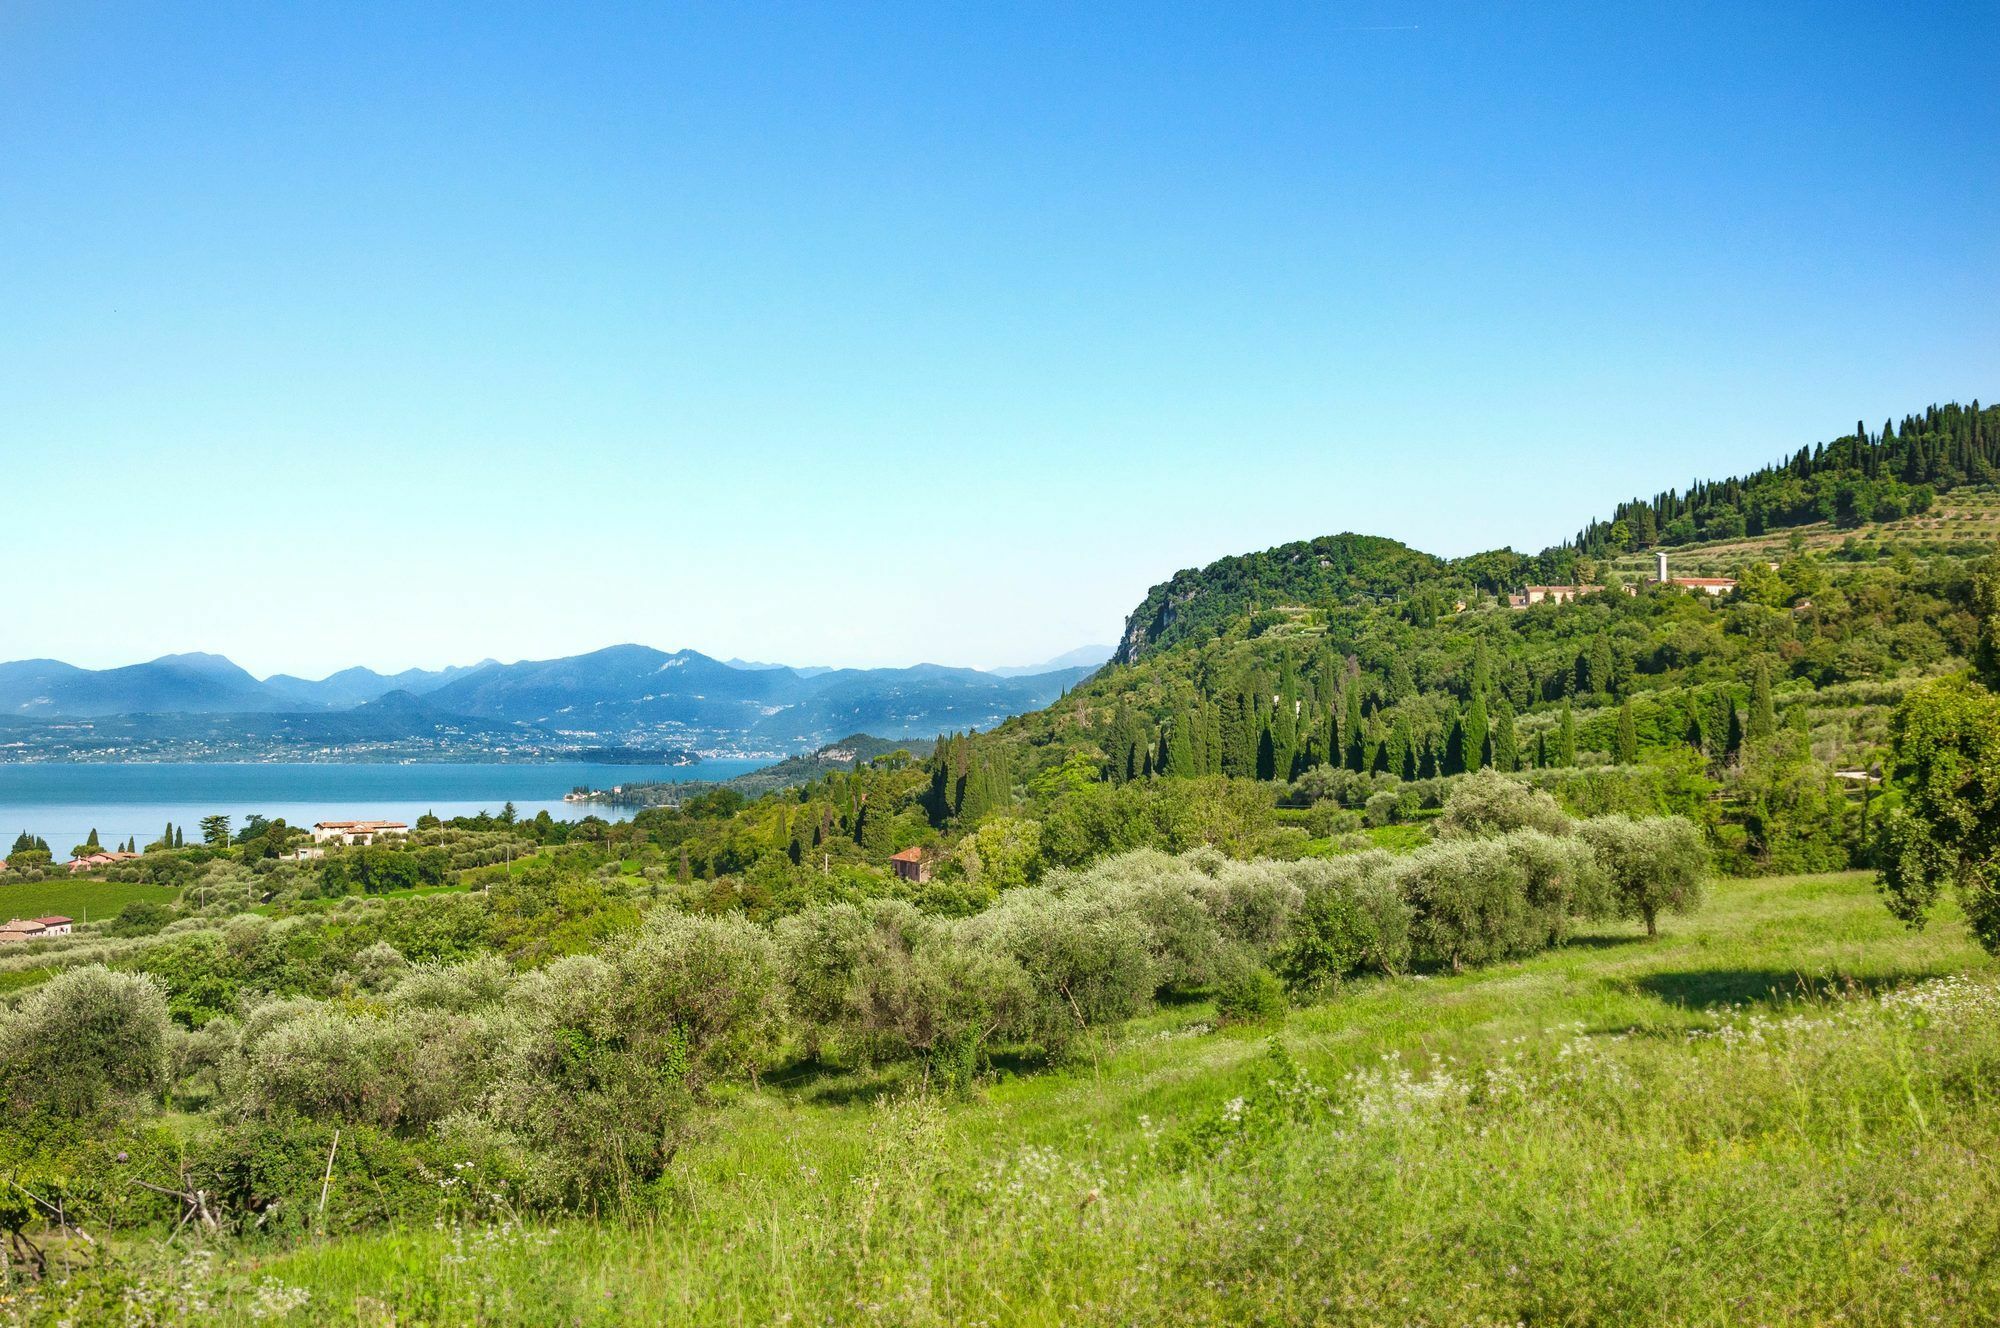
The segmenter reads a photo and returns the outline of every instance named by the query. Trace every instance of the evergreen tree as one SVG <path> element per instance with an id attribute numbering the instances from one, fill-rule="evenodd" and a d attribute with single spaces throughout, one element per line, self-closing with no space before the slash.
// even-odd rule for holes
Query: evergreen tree
<path id="1" fill-rule="evenodd" d="M 1390 742 L 1394 772 L 1407 781 L 1417 779 L 1418 763 L 1418 754 L 1410 720 L 1406 712 L 1398 715 L 1392 731 Z"/>
<path id="2" fill-rule="evenodd" d="M 1514 772 L 1520 768 L 1520 754 L 1513 707 L 1503 695 L 1497 703 L 1491 735 L 1494 768 L 1504 772 Z"/>
<path id="3" fill-rule="evenodd" d="M 1464 722 L 1458 717 L 1454 717 L 1450 726 L 1441 767 L 1441 774 L 1448 776 L 1467 773 L 1468 736 Z"/>
<path id="4" fill-rule="evenodd" d="M 1277 778 L 1277 757 L 1273 732 L 1270 725 L 1266 724 L 1262 728 L 1259 736 L 1255 767 L 1255 777 L 1262 781 L 1270 781 Z"/>
<path id="5" fill-rule="evenodd" d="M 1566 768 L 1575 766 L 1577 753 L 1576 740 L 1573 712 L 1570 704 L 1566 699 L 1560 718 L 1557 734 L 1555 761 L 1557 765 Z"/>
<path id="6" fill-rule="evenodd" d="M 1616 738 L 1616 761 L 1622 765 L 1628 765 L 1636 762 L 1638 754 L 1638 740 L 1631 699 L 1627 698 L 1620 705 Z"/>
<path id="7" fill-rule="evenodd" d="M 174 831 L 174 836 L 173 847 L 177 849 L 185 847 L 184 834 L 182 828 L 176 827 Z"/>
<path id="8" fill-rule="evenodd" d="M 1733 695 L 1728 699 L 1724 751 L 1726 757 L 1733 758 L 1739 753 L 1745 737 L 1745 733 L 1741 715 Z"/>
<path id="9" fill-rule="evenodd" d="M 1467 769 L 1483 768 L 1490 760 L 1490 726 L 1484 694 L 1474 693 L 1465 717 L 1463 727 L 1463 754 Z"/>
<path id="10" fill-rule="evenodd" d="M 1764 659 L 1759 659 L 1753 677 L 1751 706 L 1746 728 L 1746 737 L 1753 742 L 1769 738 L 1776 732 L 1776 717 L 1768 666 Z"/>
<path id="11" fill-rule="evenodd" d="M 1346 766 L 1356 772 L 1365 769 L 1363 701 L 1358 677 L 1350 677 L 1345 688 L 1344 707 L 1343 738 L 1346 744 Z"/>
<path id="12" fill-rule="evenodd" d="M 92 850 L 99 850 L 101 846 L 97 829 L 93 827 L 89 832 L 86 841 L 86 846 Z"/>

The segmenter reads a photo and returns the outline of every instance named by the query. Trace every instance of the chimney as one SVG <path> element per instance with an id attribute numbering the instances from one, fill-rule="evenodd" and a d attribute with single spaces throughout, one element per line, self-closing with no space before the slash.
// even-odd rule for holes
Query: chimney
<path id="1" fill-rule="evenodd" d="M 1664 585 L 1668 580 L 1668 570 L 1667 553 L 1662 549 L 1656 553 L 1657 565 L 1657 580 Z"/>

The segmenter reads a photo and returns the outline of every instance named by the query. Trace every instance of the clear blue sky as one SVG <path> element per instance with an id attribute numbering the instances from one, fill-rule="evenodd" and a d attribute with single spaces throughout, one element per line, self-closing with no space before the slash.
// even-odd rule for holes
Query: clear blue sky
<path id="1" fill-rule="evenodd" d="M 801 663 L 1028 662 L 1112 634 L 1150 583 L 1220 555 L 1347 528 L 1389 534 L 1443 554 L 1554 543 L 1622 495 L 1730 471 L 1939 399 L 2000 396 L 2000 100 L 1990 83 L 2000 7 L 1969 5 L 859 5 L 123 5 L 33 0 L 0 8 L 0 653 L 106 666 L 187 648 L 223 651 L 259 673 L 561 655 L 624 640 Z"/>

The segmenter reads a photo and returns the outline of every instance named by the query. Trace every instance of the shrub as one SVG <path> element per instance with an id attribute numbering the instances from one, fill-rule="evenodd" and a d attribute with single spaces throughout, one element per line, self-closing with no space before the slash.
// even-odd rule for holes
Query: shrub
<path id="1" fill-rule="evenodd" d="M 156 1094 L 166 1083 L 170 1018 L 160 986 L 145 976 L 118 973 L 93 965 L 64 972 L 30 992 L 12 1015 L 0 1017 L 0 1093 L 18 1105 L 65 1113 L 92 1112 L 114 1094 Z"/>
<path id="2" fill-rule="evenodd" d="M 1058 897 L 1041 888 L 1010 893 L 997 907 L 965 922 L 967 940 L 991 944 L 1015 960 L 1027 976 L 1034 998 L 1024 1020 L 1023 1032 L 1051 1055 L 1062 1055 L 1087 1029 L 1128 1019 L 1146 1009 L 1159 985 L 1159 971 L 1149 947 L 1150 934 L 1142 919 L 1103 908 L 1101 901 L 1080 897 Z"/>
<path id="3" fill-rule="evenodd" d="M 1483 770 L 1456 781 L 1447 797 L 1443 811 L 1432 828 L 1440 839 L 1490 837 L 1522 829 L 1533 829 L 1548 835 L 1564 835 L 1572 832 L 1573 824 L 1552 795 L 1490 770 Z"/>
<path id="4" fill-rule="evenodd" d="M 1247 964 L 1238 966 L 1218 983 L 1215 990 L 1215 1003 L 1218 1022 L 1225 1025 L 1281 1022 L 1286 1012 L 1285 990 L 1278 978 L 1264 968 Z"/>
<path id="5" fill-rule="evenodd" d="M 1290 918 L 1285 935 L 1273 952 L 1272 968 L 1294 995 L 1304 996 L 1321 993 L 1349 974 L 1368 967 L 1394 974 L 1407 963 L 1409 950 L 1409 911 L 1397 884 L 1397 860 L 1387 853 L 1376 851 L 1339 858 L 1294 864 L 1291 872 L 1301 888 L 1302 902 Z"/>
<path id="6" fill-rule="evenodd" d="M 739 917 L 714 918 L 655 912 L 640 930 L 599 956 L 567 956 L 522 979 L 509 994 L 495 1080 L 476 1117 L 464 1113 L 447 1123 L 447 1134 L 506 1155 L 538 1200 L 574 1206 L 602 1199 L 624 1206 L 666 1166 L 691 1128 L 694 1107 L 717 1076 L 752 1070 L 773 1042 L 784 1012 L 776 945 L 765 932 Z"/>
<path id="7" fill-rule="evenodd" d="M 1610 896 L 1607 877 L 1591 844 L 1574 836 L 1556 836 L 1521 828 L 1497 840 L 1522 872 L 1527 901 L 1546 945 L 1560 944 L 1568 935 L 1573 918 L 1604 917 L 1615 911 L 1615 900 Z"/>
<path id="8" fill-rule="evenodd" d="M 959 1089 L 968 1086 L 995 1035 L 1021 1028 L 1035 996 L 1026 976 L 1012 958 L 955 940 L 938 930 L 926 930 L 900 946 L 879 932 L 862 970 L 855 997 L 857 1021 L 878 1046 L 923 1059 L 927 1075 Z"/>

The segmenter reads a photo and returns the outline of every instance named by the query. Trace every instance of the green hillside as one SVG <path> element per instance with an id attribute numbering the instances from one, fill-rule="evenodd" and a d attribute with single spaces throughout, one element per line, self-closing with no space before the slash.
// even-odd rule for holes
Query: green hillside
<path id="1" fill-rule="evenodd" d="M 1260 553 L 1224 558 L 1197 572 L 1184 571 L 1152 590 L 1128 618 L 1114 662 L 1129 662 L 1182 641 L 1202 639 L 1224 628 L 1232 619 L 1261 607 L 1279 614 L 1300 606 L 1355 600 L 1380 601 L 1405 594 L 1444 571 L 1442 561 L 1384 537 L 1348 533 L 1285 545 Z"/>
<path id="2" fill-rule="evenodd" d="M 1230 560 L 1153 592 L 1121 657 L 1043 710 L 930 744 L 841 746 L 746 786 L 697 789 L 625 821 L 423 817 L 406 840 L 297 858 L 302 832 L 262 819 L 75 879 L 19 853 L 0 895 L 84 889 L 177 901 L 0 961 L 0 1250 L 0 1324 L 68 1323 L 1175 1322 L 1960 1322 L 1996 1296 L 1993 1152 L 2000 872 L 2000 493 L 1966 480 L 1899 506 L 1782 525 L 1749 499 L 1793 480 L 1838 494 L 1841 469 L 1696 489 L 1737 495 L 1761 525 L 1673 543 L 1669 571 L 1732 577 L 1725 594 L 1645 580 L 1661 545 L 1611 528 L 1549 554 L 1440 561 L 1391 541 L 1342 536 Z M 1565 571 L 1599 588 L 1530 606 L 1510 594 Z"/>

